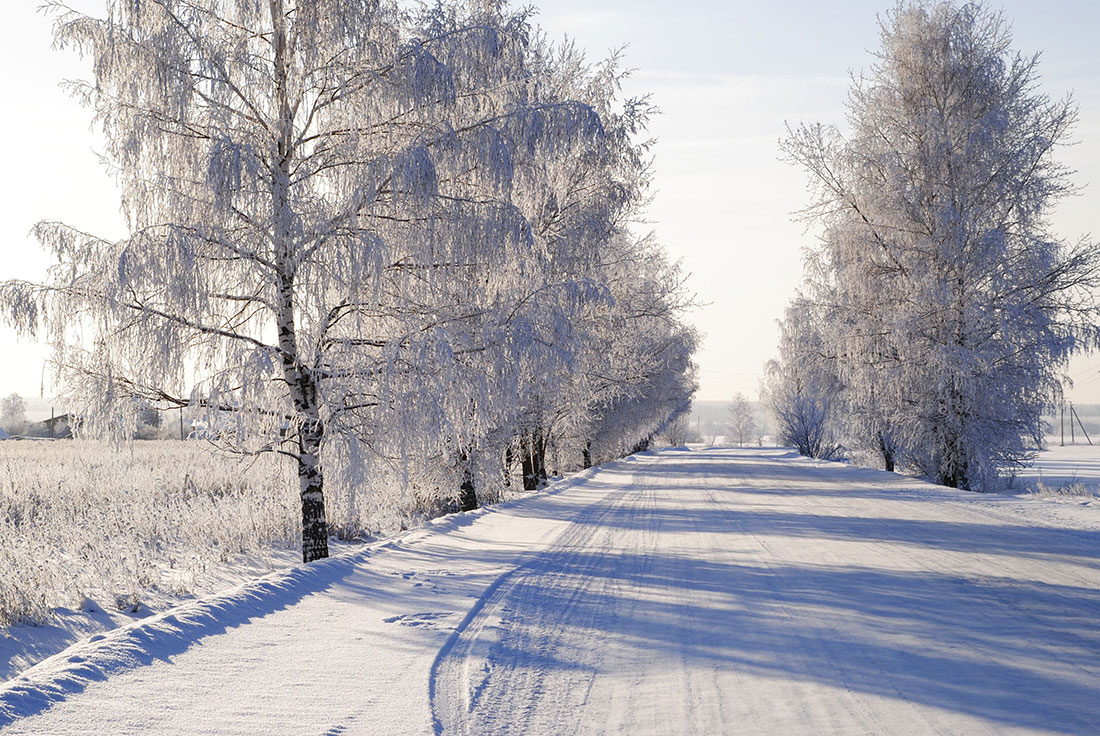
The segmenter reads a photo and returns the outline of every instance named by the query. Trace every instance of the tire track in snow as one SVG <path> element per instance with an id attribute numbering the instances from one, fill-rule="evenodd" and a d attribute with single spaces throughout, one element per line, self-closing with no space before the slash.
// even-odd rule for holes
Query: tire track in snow
<path id="1" fill-rule="evenodd" d="M 653 557 L 654 533 L 649 527 L 653 494 L 645 488 L 651 479 L 648 470 L 661 459 L 645 455 L 637 457 L 638 471 L 624 487 L 588 505 L 542 554 L 495 580 L 441 650 L 432 668 L 429 690 L 436 734 L 548 733 L 577 733 L 578 712 L 586 707 L 601 666 L 601 654 L 614 649 L 607 640 L 617 636 L 615 622 L 622 614 L 621 607 L 630 603 L 631 580 L 645 575 Z M 598 633 L 602 640 L 592 641 L 592 633 Z"/>
<path id="2" fill-rule="evenodd" d="M 699 662 L 699 653 L 713 644 L 706 624 L 697 618 L 708 606 L 707 596 L 722 596 L 712 568 L 700 563 L 721 548 L 721 535 L 699 529 L 699 513 L 684 513 L 676 507 L 680 498 L 695 504 L 711 503 L 696 490 L 676 487 L 676 472 L 664 478 L 660 465 L 678 459 L 663 457 L 640 468 L 630 484 L 587 510 L 540 557 L 496 579 L 439 653 L 430 678 L 430 694 L 436 734 L 553 733 L 704 733 L 725 720 L 717 667 Z M 673 528 L 665 531 L 663 519 L 675 512 Z M 663 627 L 658 635 L 649 626 Z"/>
<path id="3" fill-rule="evenodd" d="M 1082 654 L 1094 648 L 1092 634 L 1053 612 L 1054 588 L 1075 584 L 1092 566 L 1040 529 L 1018 529 L 934 486 L 907 488 L 913 481 L 790 458 L 719 452 L 662 455 L 641 466 L 629 486 L 609 494 L 602 509 L 586 508 L 552 546 L 529 564 L 500 577 L 438 657 L 432 673 L 432 709 L 437 734 L 552 733 L 556 734 L 679 733 L 953 734 L 1080 733 L 1090 711 L 1078 699 L 1088 686 L 1063 679 L 1070 675 L 1095 683 L 1094 667 Z M 1032 689 L 1048 699 L 1053 728 L 1016 700 Z M 1079 601 L 1082 617 L 1095 596 L 1065 592 Z"/>
<path id="4" fill-rule="evenodd" d="M 560 645 L 543 635 L 521 645 L 506 636 L 511 622 L 517 620 L 526 625 L 549 614 L 532 605 L 532 600 L 555 596 L 563 597 L 554 610 L 582 616 L 576 623 L 590 623 L 595 611 L 577 611 L 577 602 L 586 587 L 572 584 L 574 578 L 591 581 L 596 563 L 591 557 L 595 537 L 605 519 L 619 510 L 631 488 L 626 487 L 590 504 L 548 548 L 534 559 L 496 578 L 441 648 L 429 675 L 429 690 L 435 734 L 480 734 L 494 732 L 491 722 L 472 727 L 471 714 L 491 715 L 503 711 L 523 724 L 510 720 L 506 726 L 521 733 L 534 715 L 536 703 L 547 690 L 545 681 L 553 670 L 554 656 Z M 567 678 L 570 692 L 587 692 L 594 674 L 591 663 L 577 663 Z M 526 667 L 521 665 L 537 661 L 544 666 Z M 491 708 L 484 705 L 487 698 L 496 698 Z M 568 707 L 565 702 L 557 701 L 559 710 Z M 513 662 L 505 658 L 510 652 Z"/>

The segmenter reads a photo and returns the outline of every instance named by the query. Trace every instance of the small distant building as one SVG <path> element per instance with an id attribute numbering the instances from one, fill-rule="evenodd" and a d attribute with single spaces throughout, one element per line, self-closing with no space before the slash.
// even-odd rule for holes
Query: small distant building
<path id="1" fill-rule="evenodd" d="M 26 434 L 29 436 L 50 438 L 57 439 L 71 439 L 73 435 L 71 424 L 71 415 L 66 413 L 48 418 L 42 421 L 33 423 L 28 426 Z"/>

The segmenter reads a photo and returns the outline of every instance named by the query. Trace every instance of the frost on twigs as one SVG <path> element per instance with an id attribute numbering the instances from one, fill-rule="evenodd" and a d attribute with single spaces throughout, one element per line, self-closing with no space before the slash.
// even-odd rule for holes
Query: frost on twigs
<path id="1" fill-rule="evenodd" d="M 142 442 L 122 453 L 99 442 L 66 442 L 5 442 L 0 447 L 0 467 L 4 468 L 0 500 L 0 627 L 22 622 L 47 623 L 56 607 L 88 609 L 88 599 L 102 606 L 137 607 L 150 597 L 201 593 L 217 587 L 218 567 L 242 554 L 265 556 L 274 548 L 289 548 L 299 543 L 293 498 L 272 491 L 292 478 L 290 463 L 273 455 L 243 464 L 234 459 L 212 456 L 195 442 Z"/>
<path id="2" fill-rule="evenodd" d="M 6 312 L 17 325 L 36 325 L 56 347 L 55 360 L 71 404 L 83 407 L 82 433 L 128 437 L 143 406 L 188 409 L 204 441 L 242 456 L 279 452 L 297 462 L 305 559 L 323 555 L 328 524 L 351 536 L 380 516 L 444 507 L 472 482 L 483 499 L 496 496 L 523 446 L 558 452 L 564 468 L 595 442 L 610 454 L 632 445 L 687 406 L 695 335 L 679 321 L 685 300 L 681 278 L 653 242 L 630 233 L 646 199 L 649 143 L 636 141 L 648 105 L 618 100 L 618 62 L 591 67 L 570 47 L 552 48 L 529 26 L 529 12 L 498 3 L 437 2 L 410 13 L 387 0 L 319 0 L 303 3 L 238 0 L 113 0 L 102 19 L 56 7 L 55 42 L 80 49 L 92 62 L 93 81 L 71 87 L 90 107 L 106 138 L 105 157 L 117 176 L 130 234 L 112 243 L 55 223 L 41 223 L 35 234 L 58 261 L 42 289 L 5 285 Z"/>
<path id="3" fill-rule="evenodd" d="M 783 146 L 789 158 L 808 172 L 815 198 L 804 214 L 822 229 L 821 243 L 807 257 L 805 296 L 784 322 L 785 345 L 774 372 L 779 410 L 795 392 L 790 381 L 802 381 L 828 409 L 836 435 L 852 453 L 892 471 L 898 462 L 946 485 L 976 490 L 997 489 L 999 475 L 1029 461 L 1031 449 L 1043 436 L 1041 409 L 1060 395 L 1062 372 L 1071 354 L 1097 345 L 1100 310 L 1094 297 L 1100 284 L 1100 252 L 1092 242 L 1072 243 L 1052 234 L 1046 219 L 1055 202 L 1074 191 L 1069 170 L 1054 158 L 1058 147 L 1067 143 L 1078 112 L 1070 99 L 1055 100 L 1038 91 L 1038 58 L 1013 52 L 1008 22 L 1002 14 L 976 4 L 901 2 L 885 19 L 874 66 L 853 82 L 848 101 L 849 136 L 828 125 L 794 127 Z"/>
<path id="4" fill-rule="evenodd" d="M 37 333 L 39 322 L 40 289 L 37 285 L 21 281 L 10 281 L 0 284 L 0 304 L 4 305 L 6 321 L 19 332 L 33 337 Z"/>

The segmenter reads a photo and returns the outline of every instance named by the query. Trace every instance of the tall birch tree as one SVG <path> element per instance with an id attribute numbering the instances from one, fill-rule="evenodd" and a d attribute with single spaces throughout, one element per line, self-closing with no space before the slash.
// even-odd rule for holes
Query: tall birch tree
<path id="1" fill-rule="evenodd" d="M 821 257 L 830 283 L 817 294 L 832 313 L 825 335 L 866 433 L 880 430 L 905 461 L 941 484 L 970 489 L 994 488 L 999 472 L 1025 461 L 1041 426 L 1040 410 L 1057 392 L 1062 371 L 1071 353 L 1096 344 L 1097 306 L 1092 293 L 1100 284 L 1098 249 L 1090 241 L 1068 242 L 1052 234 L 1047 217 L 1054 202 L 1073 191 L 1069 170 L 1054 159 L 1058 147 L 1067 143 L 1077 110 L 1070 100 L 1054 100 L 1038 91 L 1037 58 L 1014 52 L 1005 16 L 979 3 L 900 2 L 882 23 L 881 48 L 869 73 L 853 82 L 848 101 L 849 136 L 822 125 L 801 126 L 785 142 L 786 152 L 808 172 L 817 194 L 809 215 L 825 226 Z"/>
<path id="2" fill-rule="evenodd" d="M 791 301 L 780 324 L 779 356 L 765 364 L 765 375 L 761 390 L 761 400 L 775 418 L 779 442 L 796 448 L 800 454 L 813 458 L 833 459 L 841 452 L 841 445 L 838 439 L 838 428 L 841 423 L 838 395 L 842 388 L 835 372 L 836 364 L 827 341 L 822 308 L 812 300 L 801 296 Z"/>
<path id="3" fill-rule="evenodd" d="M 500 103 L 501 92 L 522 79 L 528 28 L 523 13 L 508 15 L 500 3 L 470 3 L 454 22 L 421 23 L 410 31 L 406 16 L 389 0 L 150 0 L 140 3 L 110 1 L 104 18 L 89 17 L 55 4 L 57 45 L 76 47 L 92 59 L 95 81 L 72 85 L 105 133 L 107 158 L 120 183 L 130 236 L 114 243 L 57 222 L 40 222 L 35 234 L 57 261 L 45 284 L 7 283 L 2 289 L 10 320 L 28 332 L 43 332 L 54 344 L 63 382 L 88 410 L 86 432 L 133 424 L 134 396 L 165 405 L 198 405 L 209 417 L 215 441 L 240 453 L 275 451 L 292 457 L 299 470 L 304 561 L 328 555 L 323 468 L 340 465 L 352 475 L 382 436 L 383 416 L 424 395 L 417 379 L 429 373 L 441 384 L 455 355 L 444 327 L 463 316 L 463 300 L 484 304 L 493 285 L 453 276 L 474 262 L 489 270 L 510 250 L 530 245 L 530 227 L 507 201 L 513 159 L 501 130 L 535 148 L 579 130 L 594 135 L 599 121 L 585 105 Z M 441 407 L 400 414 L 438 427 Z"/>

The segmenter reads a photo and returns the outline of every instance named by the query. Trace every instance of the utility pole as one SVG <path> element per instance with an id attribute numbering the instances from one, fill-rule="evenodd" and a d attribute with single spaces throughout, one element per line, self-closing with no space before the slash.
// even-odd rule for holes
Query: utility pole
<path id="1" fill-rule="evenodd" d="M 1074 413 L 1074 410 L 1072 402 L 1070 404 L 1071 420 L 1070 424 L 1071 432 L 1071 444 L 1075 445 L 1075 434 L 1074 425 L 1072 417 Z"/>
<path id="2" fill-rule="evenodd" d="M 1065 445 L 1064 440 L 1064 423 L 1065 403 L 1063 399 L 1060 403 L 1060 422 L 1061 440 L 1060 445 L 1063 446 Z"/>
<path id="3" fill-rule="evenodd" d="M 185 439 L 184 432 L 184 425 L 183 420 L 182 405 L 179 409 L 179 417 L 180 435 L 180 439 L 183 440 Z"/>
<path id="4" fill-rule="evenodd" d="M 1078 415 L 1071 404 L 1071 431 L 1073 424 L 1073 418 L 1076 418 L 1077 422 L 1085 436 L 1090 446 L 1093 444 L 1091 440 Z"/>

